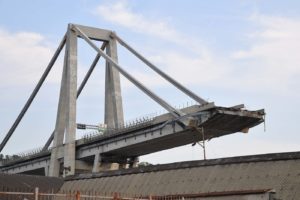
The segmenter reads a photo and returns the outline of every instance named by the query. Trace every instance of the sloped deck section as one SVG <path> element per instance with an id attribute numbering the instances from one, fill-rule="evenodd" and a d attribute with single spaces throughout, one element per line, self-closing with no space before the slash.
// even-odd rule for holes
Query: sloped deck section
<path id="1" fill-rule="evenodd" d="M 300 195 L 300 152 L 291 152 L 289 153 L 280 153 L 216 159 L 201 161 L 193 161 L 151 166 L 124 170 L 110 171 L 94 174 L 86 174 L 72 177 L 65 181 L 64 185 L 62 186 L 61 191 L 89 190 L 109 194 L 115 192 L 119 192 L 128 196 L 159 195 L 196 194 L 225 194 L 234 191 L 259 191 L 269 189 L 275 190 L 276 199 L 298 200 Z"/>
<path id="2" fill-rule="evenodd" d="M 93 137 L 80 139 L 76 141 L 76 159 L 84 162 L 88 166 L 87 171 L 89 171 L 94 162 L 95 155 L 99 153 L 101 156 L 101 163 L 110 162 L 114 162 L 122 164 L 126 164 L 128 158 L 132 158 L 196 142 L 203 140 L 202 129 L 204 134 L 204 139 L 206 140 L 239 132 L 247 132 L 249 128 L 256 126 L 264 121 L 264 110 L 252 111 L 234 107 L 218 107 L 212 103 L 204 105 L 197 105 L 191 106 L 181 109 L 186 115 L 179 118 L 175 118 L 169 113 L 158 116 L 150 120 L 131 126 L 108 131 L 103 135 L 97 135 Z M 25 156 L 17 156 L 7 160 L 0 161 L 0 171 L 8 173 L 25 173 L 32 174 L 47 175 L 47 168 L 49 164 L 50 156 L 50 151 L 38 151 L 33 154 Z M 60 150 L 59 158 L 63 158 L 63 146 Z M 189 122 L 187 126 L 180 123 L 185 120 Z"/>
<path id="3" fill-rule="evenodd" d="M 192 126 L 194 127 L 186 127 L 182 128 L 176 124 L 175 120 L 170 123 L 163 126 L 162 124 L 173 118 L 168 114 L 163 115 L 156 118 L 153 123 L 148 126 L 143 128 L 145 131 L 139 134 L 152 138 L 151 139 L 129 144 L 124 147 L 108 151 L 102 154 L 104 158 L 108 158 L 118 160 L 118 157 L 131 157 L 140 156 L 188 144 L 203 140 L 203 137 L 200 128 L 203 128 L 205 140 L 240 132 L 248 132 L 249 129 L 263 122 L 264 122 L 264 110 L 253 111 L 245 110 L 238 108 L 217 107 L 213 105 L 201 106 L 192 106 L 181 110 L 196 119 L 197 119 L 197 123 Z M 137 135 L 135 131 L 128 131 L 115 136 L 116 138 L 125 136 Z M 159 126 L 162 126 L 158 131 L 155 129 Z M 156 131 L 158 133 L 159 136 L 155 136 Z"/>

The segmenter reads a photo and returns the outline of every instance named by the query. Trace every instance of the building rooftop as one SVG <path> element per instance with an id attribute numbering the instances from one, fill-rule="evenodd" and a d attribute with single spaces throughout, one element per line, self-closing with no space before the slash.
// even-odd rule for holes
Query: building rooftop
<path id="1" fill-rule="evenodd" d="M 83 190 L 100 191 L 104 193 L 109 193 L 118 192 L 130 195 L 147 195 L 151 194 L 162 195 L 191 194 L 218 193 L 236 191 L 273 190 L 276 194 L 276 198 L 293 200 L 294 199 L 299 199 L 300 193 L 300 152 L 290 152 L 286 153 L 277 153 L 236 157 L 225 158 L 197 161 L 192 161 L 150 166 L 137 168 L 103 172 L 95 174 L 87 174 L 75 176 L 66 180 L 61 189 L 65 191 L 72 190 Z"/>

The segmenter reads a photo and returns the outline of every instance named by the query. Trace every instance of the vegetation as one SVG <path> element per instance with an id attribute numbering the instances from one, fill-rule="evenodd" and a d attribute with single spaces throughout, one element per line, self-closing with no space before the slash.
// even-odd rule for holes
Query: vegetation
<path id="1" fill-rule="evenodd" d="M 153 164 L 146 162 L 141 162 L 137 165 L 140 167 L 141 166 L 152 166 Z"/>

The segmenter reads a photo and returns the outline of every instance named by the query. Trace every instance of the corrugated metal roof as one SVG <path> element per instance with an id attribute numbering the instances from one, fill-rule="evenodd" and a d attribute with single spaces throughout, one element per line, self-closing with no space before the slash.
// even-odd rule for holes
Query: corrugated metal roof
<path id="1" fill-rule="evenodd" d="M 300 152 L 292 152 L 288 153 L 271 154 L 248 156 L 208 160 L 206 161 L 195 161 L 153 166 L 126 170 L 120 170 L 95 174 L 83 175 L 75 177 L 66 181 L 61 189 L 65 191 L 73 190 L 86 191 L 95 191 L 108 194 L 109 193 L 118 192 L 122 194 L 133 195 L 148 195 L 152 194 L 159 195 L 182 194 L 190 194 L 247 190 L 274 189 L 276 192 L 277 198 L 282 199 L 295 200 L 300 198 Z"/>
<path id="2" fill-rule="evenodd" d="M 16 191 L 29 192 L 33 192 L 35 188 L 35 187 L 39 187 L 39 191 L 42 192 L 54 192 L 58 191 L 63 184 L 63 179 L 59 178 L 50 177 L 36 176 L 29 175 L 11 174 L 4 174 L 0 173 L 0 190 L 3 191 Z"/>

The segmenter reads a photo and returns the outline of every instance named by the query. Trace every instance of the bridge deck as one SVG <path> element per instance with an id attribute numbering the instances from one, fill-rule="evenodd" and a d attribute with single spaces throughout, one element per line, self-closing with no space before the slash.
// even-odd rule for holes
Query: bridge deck
<path id="1" fill-rule="evenodd" d="M 155 152 L 180 146 L 203 140 L 200 130 L 193 127 L 183 127 L 178 123 L 178 119 L 173 119 L 170 114 L 164 114 L 153 119 L 132 127 L 123 128 L 107 134 L 94 137 L 81 139 L 76 141 L 76 159 L 92 162 L 94 158 L 95 151 L 101 147 L 104 149 L 101 153 L 103 162 L 116 162 L 126 158 L 144 155 Z M 197 128 L 203 127 L 205 139 L 210 139 L 242 131 L 246 131 L 250 128 L 259 124 L 264 121 L 264 111 L 251 111 L 233 108 L 217 107 L 212 104 L 204 106 L 192 106 L 182 109 L 188 116 L 192 116 L 198 120 Z M 3 162 L 0 171 L 11 168 L 24 165 L 31 162 L 46 160 L 50 158 L 50 151 L 45 151 L 24 157 L 19 157 L 15 159 Z"/>
<path id="2" fill-rule="evenodd" d="M 263 117 L 264 113 L 261 111 L 256 111 L 236 110 L 228 108 L 219 107 L 215 107 L 210 109 L 205 111 L 205 112 L 209 111 L 210 117 L 202 123 L 197 126 L 199 127 L 203 127 L 205 139 L 210 139 L 238 132 L 246 131 L 250 128 L 255 126 L 263 122 Z M 172 134 L 163 134 L 163 128 L 162 131 L 162 137 L 156 138 L 135 144 L 131 145 L 108 152 L 104 153 L 105 157 L 111 158 L 114 156 L 130 157 L 139 156 L 155 152 L 172 148 L 184 145 L 193 143 L 198 141 L 202 141 L 202 135 L 200 131 L 193 128 L 187 128 L 180 131 L 174 130 Z M 204 115 L 203 110 L 199 116 Z"/>

